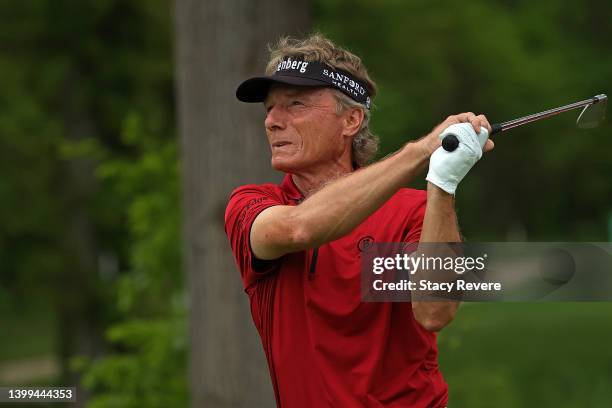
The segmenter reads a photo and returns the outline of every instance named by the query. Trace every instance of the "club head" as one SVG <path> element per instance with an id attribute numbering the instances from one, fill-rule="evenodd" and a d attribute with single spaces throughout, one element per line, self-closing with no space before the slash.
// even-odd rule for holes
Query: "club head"
<path id="1" fill-rule="evenodd" d="M 606 107 L 608 98 L 605 94 L 601 94 L 596 96 L 597 100 L 595 103 L 585 106 L 578 117 L 576 124 L 579 128 L 586 129 L 594 128 L 595 127 L 602 123 L 605 118 Z"/>

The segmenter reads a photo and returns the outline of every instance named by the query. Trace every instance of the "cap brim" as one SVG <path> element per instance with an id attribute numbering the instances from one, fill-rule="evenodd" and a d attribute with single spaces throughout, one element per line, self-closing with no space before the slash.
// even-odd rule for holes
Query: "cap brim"
<path id="1" fill-rule="evenodd" d="M 272 75 L 274 76 L 262 77 L 256 77 L 246 80 L 239 85 L 236 91 L 236 96 L 240 101 L 252 103 L 263 102 L 267 96 L 270 86 L 275 83 L 297 86 L 310 87 L 316 87 L 329 86 L 329 84 L 320 80 L 302 77 L 279 75 Z"/>

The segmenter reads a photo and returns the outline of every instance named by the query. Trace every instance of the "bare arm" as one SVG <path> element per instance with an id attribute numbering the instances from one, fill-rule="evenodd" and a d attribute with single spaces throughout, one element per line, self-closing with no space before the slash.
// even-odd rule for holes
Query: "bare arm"
<path id="1" fill-rule="evenodd" d="M 431 183 L 427 185 L 427 203 L 420 240 L 421 243 L 432 242 L 439 243 L 460 242 L 461 238 L 454 206 L 454 197 Z M 459 305 L 459 301 L 450 301 L 420 302 L 412 301 L 412 307 L 415 318 L 424 328 L 430 331 L 439 331 L 453 320 Z M 429 271 L 417 270 L 412 279 L 417 282 L 422 279 L 426 279 Z"/>

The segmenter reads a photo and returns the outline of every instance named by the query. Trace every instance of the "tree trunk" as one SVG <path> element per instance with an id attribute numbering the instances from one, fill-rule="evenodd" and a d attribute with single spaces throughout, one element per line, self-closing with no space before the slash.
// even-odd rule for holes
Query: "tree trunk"
<path id="1" fill-rule="evenodd" d="M 65 254 L 66 264 L 57 277 L 55 290 L 58 327 L 58 351 L 60 362 L 60 384 L 80 384 L 80 374 L 70 371 L 70 359 L 76 356 L 96 357 L 103 351 L 104 333 L 100 314 L 101 300 L 98 293 L 97 260 L 99 250 L 91 214 L 91 201 L 97 187 L 95 172 L 96 163 L 88 157 L 74 157 L 64 161 L 62 166 L 64 183 L 61 188 L 64 201 L 65 215 L 66 219 L 62 245 Z M 62 109 L 65 137 L 69 143 L 77 143 L 95 136 L 97 132 L 90 114 L 79 96 L 79 88 L 82 84 L 83 80 L 78 67 L 74 67 L 67 72 L 62 91 Z M 89 396 L 88 392 L 80 387 L 75 408 L 85 407 Z"/>
<path id="2" fill-rule="evenodd" d="M 281 0 L 250 1 L 246 0 L 177 0 L 175 12 L 178 121 L 182 147 L 183 183 L 183 221 L 184 255 L 190 302 L 190 335 L 191 341 L 190 373 L 192 407 L 274 407 L 271 383 L 260 341 L 252 321 L 248 303 L 223 229 L 224 209 L 232 189 L 242 184 L 279 180 L 270 167 L 270 159 L 263 124 L 263 107 L 238 102 L 235 97 L 235 89 L 240 81 L 254 75 L 262 74 L 267 58 L 266 44 L 275 40 L 281 35 L 304 35 L 310 28 L 310 0 L 285 1 Z"/>

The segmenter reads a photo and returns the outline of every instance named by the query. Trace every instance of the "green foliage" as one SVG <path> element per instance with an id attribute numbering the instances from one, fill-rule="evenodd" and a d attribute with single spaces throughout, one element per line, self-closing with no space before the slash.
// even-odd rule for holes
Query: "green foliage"
<path id="1" fill-rule="evenodd" d="M 113 326 L 108 332 L 108 338 L 113 344 L 124 347 L 124 352 L 116 352 L 90 364 L 85 361 L 76 361 L 75 366 L 84 365 L 89 367 L 82 381 L 84 387 L 94 393 L 88 405 L 93 408 L 102 407 L 183 407 L 188 405 L 186 371 L 185 315 L 178 312 L 174 318 L 153 320 L 134 320 Z"/>
<path id="2" fill-rule="evenodd" d="M 0 174 L 0 295 L 9 294 L 11 299 L 2 299 L 2 310 L 16 315 L 7 321 L 25 319 L 43 306 L 49 324 L 39 325 L 38 338 L 46 340 L 45 344 L 0 336 L 0 348 L 9 340 L 20 344 L 9 357 L 30 357 L 40 353 L 55 352 L 63 368 L 68 358 L 74 358 L 92 395 L 93 406 L 185 406 L 187 397 L 186 374 L 186 336 L 179 235 L 178 162 L 173 127 L 173 99 L 170 2 L 163 0 L 110 0 L 87 2 L 68 0 L 13 2 L 0 4 L 0 48 L 2 55 L 0 62 Z M 70 236 L 72 225 L 87 225 L 94 263 L 107 254 L 118 267 L 81 269 L 74 267 L 81 247 Z M 95 180 L 80 191 L 73 186 L 74 165 L 82 166 L 83 180 Z M 99 350 L 96 335 L 107 325 L 107 350 Z M 23 324 L 37 324 L 38 319 L 31 319 Z M 26 331 L 14 330 L 16 337 Z M 97 180 L 90 173 L 96 168 Z"/>
<path id="3" fill-rule="evenodd" d="M 99 166 L 97 173 L 109 189 L 106 193 L 120 204 L 111 207 L 123 206 L 129 232 L 131 273 L 119 281 L 121 310 L 128 311 L 135 307 L 144 311 L 155 312 L 155 303 L 157 298 L 166 296 L 169 291 L 181 289 L 182 282 L 179 230 L 180 221 L 179 198 L 179 185 L 177 147 L 174 139 L 157 139 L 145 136 L 141 119 L 135 115 L 130 115 L 125 119 L 122 139 L 125 144 L 139 150 L 128 157 L 110 160 Z M 148 297 L 142 298 L 142 293 L 151 293 Z"/>
<path id="4" fill-rule="evenodd" d="M 92 392 L 91 407 L 157 407 L 186 406 L 188 396 L 186 376 L 187 337 L 180 249 L 179 179 L 177 150 L 175 140 L 153 137 L 145 130 L 139 115 L 128 115 L 124 121 L 122 141 L 134 151 L 127 157 L 112 157 L 101 163 L 97 170 L 106 192 L 116 201 L 115 206 L 125 206 L 131 268 L 123 273 L 116 285 L 116 302 L 120 317 L 118 323 L 111 325 L 107 332 L 107 339 L 115 351 L 93 362 L 83 358 L 75 360 L 75 368 L 85 371 L 82 384 Z"/>

